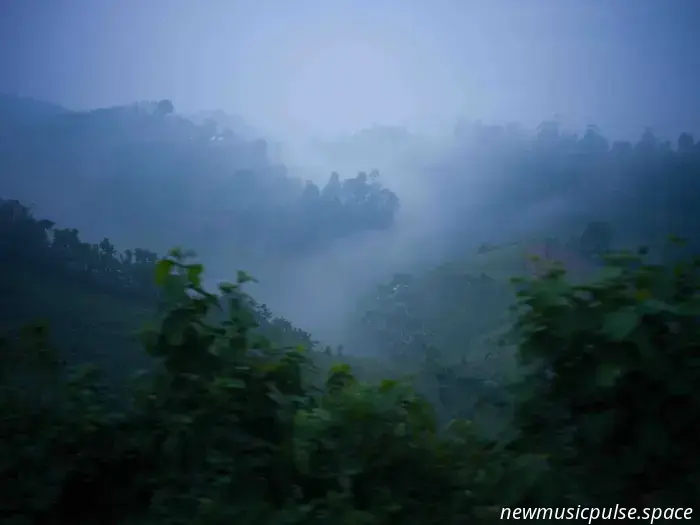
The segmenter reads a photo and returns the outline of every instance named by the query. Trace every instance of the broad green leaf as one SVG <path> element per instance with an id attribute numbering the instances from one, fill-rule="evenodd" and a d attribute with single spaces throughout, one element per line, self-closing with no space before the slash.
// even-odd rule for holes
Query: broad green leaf
<path id="1" fill-rule="evenodd" d="M 155 276 L 156 284 L 163 285 L 166 281 L 171 272 L 174 265 L 173 261 L 169 259 L 161 259 L 156 265 L 155 272 Z"/>
<path id="2" fill-rule="evenodd" d="M 194 264 L 187 267 L 187 275 L 189 282 L 195 286 L 200 286 L 201 282 L 201 276 L 203 272 L 203 266 L 200 264 Z"/>
<path id="3" fill-rule="evenodd" d="M 607 315 L 604 320 L 603 331 L 614 340 L 623 340 L 631 334 L 638 325 L 640 318 L 639 314 L 636 311 L 629 309 L 613 312 Z"/>

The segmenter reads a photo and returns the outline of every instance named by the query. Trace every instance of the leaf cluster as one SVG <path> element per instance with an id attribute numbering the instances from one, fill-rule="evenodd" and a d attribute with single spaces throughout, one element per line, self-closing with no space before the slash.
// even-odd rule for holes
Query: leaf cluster
<path id="1" fill-rule="evenodd" d="M 155 369 L 141 376 L 128 393 L 110 391 L 93 367 L 68 368 L 52 357 L 48 367 L 20 357 L 51 355 L 41 329 L 8 338 L 3 346 L 0 477 L 8 483 L 0 499 L 0 512 L 11 523 L 294 523 L 461 523 L 494 502 L 500 475 L 489 477 L 488 444 L 480 441 L 468 425 L 457 425 L 445 435 L 439 434 L 430 406 L 405 385 L 388 380 L 374 387 L 357 381 L 347 365 L 334 366 L 320 389 L 306 380 L 311 362 L 301 349 L 278 349 L 256 331 L 255 315 L 241 286 L 248 278 L 240 274 L 237 283 L 221 285 L 218 295 L 201 288 L 201 266 L 187 263 L 181 253 L 176 250 L 157 264 L 157 280 L 161 286 L 180 289 L 154 329 L 144 332 L 144 346 L 157 361 Z"/>
<path id="2" fill-rule="evenodd" d="M 519 386 L 518 429 L 523 447 L 549 454 L 558 476 L 556 483 L 582 498 L 601 504 L 625 502 L 640 505 L 654 501 L 672 505 L 697 499 L 700 459 L 696 452 L 695 436 L 700 432 L 700 396 L 695 388 L 699 380 L 700 258 L 672 265 L 645 264 L 645 249 L 638 254 L 627 252 L 608 254 L 606 271 L 593 283 L 574 285 L 567 280 L 563 268 L 552 268 L 543 278 L 525 281 L 519 295 L 519 317 L 515 328 L 524 375 Z"/>

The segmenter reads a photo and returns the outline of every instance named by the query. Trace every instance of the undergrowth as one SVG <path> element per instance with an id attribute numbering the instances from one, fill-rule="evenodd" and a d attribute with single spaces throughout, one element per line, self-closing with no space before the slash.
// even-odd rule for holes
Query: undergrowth
<path id="1" fill-rule="evenodd" d="M 34 326 L 6 335 L 1 343 L 0 438 L 0 514 L 7 524 L 242 524 L 408 525 L 486 523 L 498 520 L 502 506 L 692 506 L 700 496 L 700 472 L 695 440 L 700 430 L 700 396 L 693 388 L 700 379 L 698 259 L 671 267 L 644 264 L 641 256 L 623 253 L 609 258 L 607 271 L 595 283 L 571 284 L 560 267 L 519 284 L 515 331 L 521 372 L 514 387 L 515 415 L 513 427 L 496 440 L 481 438 L 471 422 L 459 419 L 442 428 L 429 403 L 404 383 L 388 379 L 372 385 L 355 379 L 349 365 L 333 365 L 323 385 L 311 381 L 313 364 L 303 348 L 278 348 L 259 333 L 244 288 L 245 274 L 213 294 L 201 288 L 202 267 L 173 252 L 157 264 L 157 278 L 171 301 L 154 327 L 143 334 L 143 345 L 157 365 L 137 377 L 127 391 L 113 389 L 92 366 L 66 366 L 48 343 L 46 327 Z"/>

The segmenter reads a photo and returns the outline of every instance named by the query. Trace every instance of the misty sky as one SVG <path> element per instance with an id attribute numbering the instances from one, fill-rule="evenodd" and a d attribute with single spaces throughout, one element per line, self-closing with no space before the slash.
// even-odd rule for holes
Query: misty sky
<path id="1" fill-rule="evenodd" d="M 282 133 L 349 132 L 373 123 L 421 125 L 460 114 L 489 122 L 515 120 L 531 125 L 557 114 L 572 125 L 599 124 L 608 135 L 649 124 L 662 134 L 700 127 L 700 0 L 511 0 L 423 0 L 0 0 L 0 90 L 52 101 L 77 109 L 120 104 L 137 100 L 171 98 L 180 112 L 219 108 L 239 114 L 265 129 Z"/>

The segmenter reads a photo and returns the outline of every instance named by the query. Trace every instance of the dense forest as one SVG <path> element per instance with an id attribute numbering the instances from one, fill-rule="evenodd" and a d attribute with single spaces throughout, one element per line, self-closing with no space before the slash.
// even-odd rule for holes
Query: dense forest
<path id="1" fill-rule="evenodd" d="M 610 142 L 592 125 L 580 137 L 546 121 L 532 134 L 516 126 L 457 125 L 450 143 L 439 149 L 405 130 L 375 128 L 326 149 L 328 158 L 363 158 L 369 169 L 344 179 L 332 171 L 325 185 L 303 180 L 270 160 L 265 143 L 235 118 L 218 112 L 195 120 L 179 116 L 169 100 L 78 113 L 30 99 L 3 96 L 0 100 L 0 462 L 0 515 L 10 524 L 294 523 L 315 524 L 453 524 L 498 522 L 503 507 L 679 508 L 693 506 L 700 495 L 700 457 L 693 451 L 700 426 L 698 300 L 700 296 L 699 212 L 700 144 L 684 132 L 673 145 L 646 130 L 637 142 Z M 378 234 L 387 250 L 411 203 L 384 178 L 384 171 L 402 171 L 431 199 L 430 257 L 373 274 L 351 305 L 341 343 L 321 341 L 253 296 L 253 278 L 226 265 L 249 262 L 251 275 L 333 250 L 344 241 Z M 296 298 L 299 308 L 329 285 L 319 271 L 318 283 Z M 232 280 L 214 288 L 205 280 L 212 267 Z M 553 202 L 565 204 L 538 222 L 527 218 Z"/>
<path id="2" fill-rule="evenodd" d="M 223 246 L 235 245 L 236 250 L 284 254 L 290 250 L 309 250 L 355 232 L 389 227 L 400 203 L 397 196 L 379 183 L 377 173 L 360 173 L 344 180 L 335 172 L 322 187 L 287 175 L 287 168 L 269 162 L 266 141 L 238 138 L 230 127 L 223 127 L 210 117 L 199 124 L 174 114 L 170 100 L 77 113 L 28 101 L 0 100 L 0 170 L 6 174 L 4 193 L 42 209 L 55 220 L 72 225 L 92 237 L 108 236 L 119 245 L 137 244 L 164 251 L 175 245 L 187 245 L 202 255 L 219 254 Z"/>

